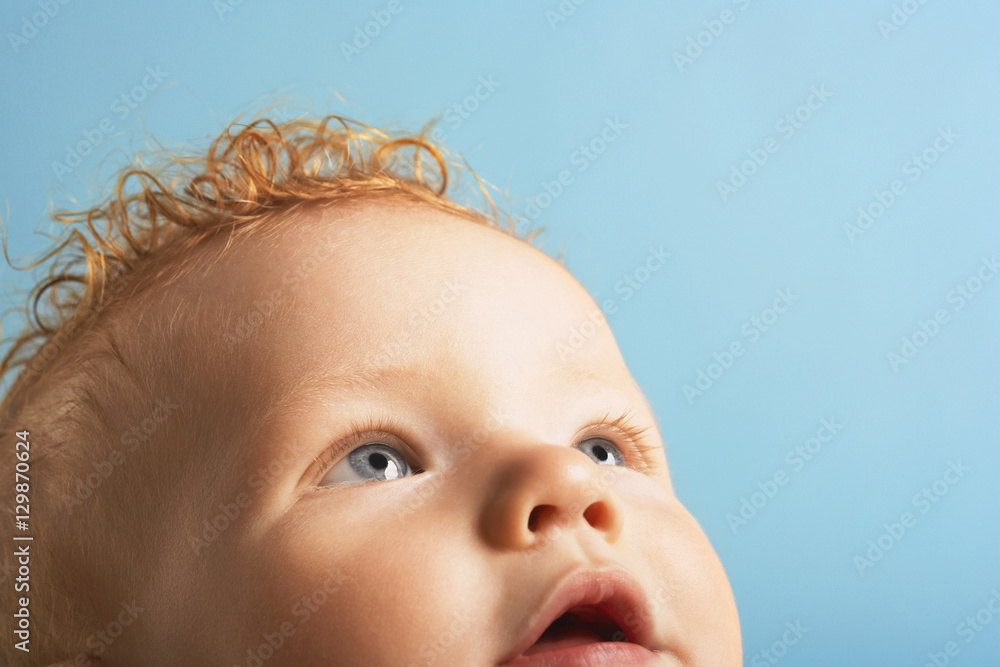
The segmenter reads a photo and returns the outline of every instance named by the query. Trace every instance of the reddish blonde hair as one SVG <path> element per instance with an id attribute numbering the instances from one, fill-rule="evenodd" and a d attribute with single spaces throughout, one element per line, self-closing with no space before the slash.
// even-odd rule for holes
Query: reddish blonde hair
<path id="1" fill-rule="evenodd" d="M 432 123 L 416 134 L 381 130 L 334 115 L 317 120 L 299 119 L 279 124 L 263 117 L 247 124 L 232 123 L 199 154 L 160 151 L 148 167 L 130 166 L 118 172 L 111 195 L 90 209 L 53 212 L 54 220 L 72 227 L 39 261 L 15 269 L 26 270 L 50 261 L 50 274 L 31 289 L 23 310 L 28 326 L 14 338 L 0 363 L 0 382 L 21 368 L 0 404 L 0 440 L 12 444 L 16 432 L 29 426 L 43 429 L 45 446 L 31 451 L 31 510 L 44 518 L 31 527 L 35 534 L 31 573 L 32 653 L 15 651 L 11 613 L 2 615 L 0 651 L 6 659 L 45 665 L 80 646 L 98 609 L 86 609 L 87 590 L 99 577 L 59 578 L 67 560 L 97 558 L 92 535 L 110 527 L 101 515 L 102 502 L 90 502 L 87 509 L 64 526 L 56 522 L 60 494 L 117 434 L 102 408 L 114 400 L 130 398 L 114 389 L 118 378 L 110 366 L 123 360 L 115 345 L 100 337 L 101 325 L 113 310 L 152 286 L 170 284 L 185 272 L 184 252 L 217 234 L 244 235 L 268 227 L 275 219 L 311 205 L 370 200 L 429 206 L 495 227 L 530 244 L 542 228 L 520 235 L 513 217 L 496 207 L 488 184 L 428 138 Z M 0 605 L 12 611 L 17 596 L 10 581 L 18 568 L 10 549 L 4 549 L 0 565 Z M 0 493 L 0 505 L 7 516 L 2 533 L 10 545 L 14 499 L 9 483 Z M 474 204 L 455 203 L 459 174 L 472 175 Z M 14 457 L 5 454 L 0 460 L 4 479 L 13 480 Z"/>

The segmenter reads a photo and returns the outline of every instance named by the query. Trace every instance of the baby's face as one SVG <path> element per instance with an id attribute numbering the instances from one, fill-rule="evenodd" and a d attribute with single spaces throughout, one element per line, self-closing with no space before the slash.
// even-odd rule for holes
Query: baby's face
<path id="1" fill-rule="evenodd" d="M 182 407 L 218 421 L 166 458 L 191 460 L 157 501 L 164 539 L 178 545 L 149 566 L 144 642 L 151 652 L 140 664 L 414 666 L 418 665 L 491 666 L 500 664 L 740 666 L 740 638 L 735 603 L 721 564 L 699 526 L 674 495 L 656 418 L 626 367 L 607 324 L 592 326 L 598 306 L 566 271 L 542 252 L 492 229 L 428 208 L 406 209 L 368 204 L 353 211 L 313 211 L 267 240 L 239 241 L 205 276 L 180 289 L 197 291 L 210 312 L 230 312 L 238 319 L 214 331 L 217 353 L 204 353 L 179 396 Z M 534 662 L 561 650 L 578 660 Z M 552 620 L 575 607 L 572 615 L 539 638 Z M 633 642 L 597 644 L 612 637 Z"/>

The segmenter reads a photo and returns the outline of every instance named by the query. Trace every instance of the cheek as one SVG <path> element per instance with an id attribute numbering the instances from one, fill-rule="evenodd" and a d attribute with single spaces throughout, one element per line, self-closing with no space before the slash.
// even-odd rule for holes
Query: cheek
<path id="1" fill-rule="evenodd" d="M 609 466 L 603 470 L 598 485 L 611 487 L 623 500 L 627 499 L 636 500 L 650 504 L 669 505 L 677 502 L 669 477 L 665 470 L 658 474 L 648 474 L 626 468 Z"/>
<path id="2" fill-rule="evenodd" d="M 675 498 L 665 504 L 645 499 L 639 502 L 633 520 L 633 535 L 638 551 L 656 577 L 652 591 L 683 645 L 682 656 L 691 661 L 684 664 L 728 666 L 740 664 L 740 633 L 734 598 L 724 569 L 708 539 L 696 521 Z"/>
<path id="3" fill-rule="evenodd" d="M 250 602 L 263 622 L 255 635 L 278 631 L 285 637 L 269 666 L 307 664 L 409 664 L 419 655 L 448 655 L 450 660 L 467 653 L 470 661 L 475 655 L 463 647 L 472 645 L 477 613 L 488 607 L 477 582 L 483 582 L 482 559 L 471 542 L 463 541 L 461 531 L 444 529 L 444 522 L 427 516 L 364 522 L 347 522 L 322 530 L 275 531 L 257 558 L 255 578 L 262 596 Z"/>

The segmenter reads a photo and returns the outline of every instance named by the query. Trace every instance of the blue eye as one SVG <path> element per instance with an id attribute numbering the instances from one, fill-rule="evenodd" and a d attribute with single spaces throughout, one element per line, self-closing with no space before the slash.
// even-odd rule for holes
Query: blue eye
<path id="1" fill-rule="evenodd" d="M 616 445 L 604 438 L 595 437 L 586 439 L 577 446 L 600 465 L 614 465 L 623 466 L 627 465 L 626 461 L 623 455 Z"/>
<path id="2" fill-rule="evenodd" d="M 319 486 L 334 486 L 394 480 L 409 475 L 411 470 L 404 457 L 392 447 L 383 443 L 376 442 L 363 445 L 353 450 L 324 476 Z"/>

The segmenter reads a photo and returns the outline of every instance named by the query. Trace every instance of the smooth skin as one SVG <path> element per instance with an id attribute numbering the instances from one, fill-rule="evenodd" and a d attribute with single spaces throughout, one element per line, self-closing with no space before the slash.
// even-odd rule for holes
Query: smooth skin
<path id="1" fill-rule="evenodd" d="M 429 207 L 367 203 L 307 210 L 271 232 L 234 241 L 220 260 L 162 290 L 143 321 L 170 331 L 177 352 L 169 357 L 174 397 L 192 423 L 190 436 L 142 453 L 148 488 L 128 516 L 143 515 L 157 556 L 137 562 L 139 586 L 116 595 L 137 598 L 146 610 L 105 655 L 106 664 L 196 665 L 495 666 L 524 636 L 530 618 L 566 574 L 578 568 L 624 567 L 654 601 L 656 646 L 663 666 L 737 667 L 742 664 L 738 612 L 724 570 L 701 528 L 674 495 L 656 417 L 625 365 L 609 326 L 599 326 L 580 348 L 566 353 L 570 335 L 598 308 L 586 291 L 563 267 L 536 248 L 493 229 Z M 607 423 L 627 411 L 634 438 Z M 180 302 L 198 302 L 200 317 L 177 317 Z"/>

